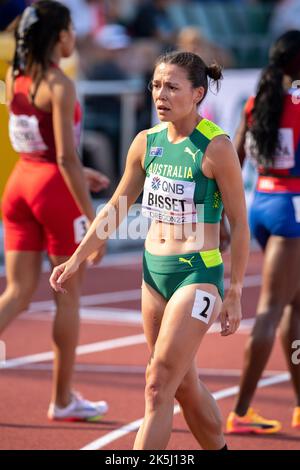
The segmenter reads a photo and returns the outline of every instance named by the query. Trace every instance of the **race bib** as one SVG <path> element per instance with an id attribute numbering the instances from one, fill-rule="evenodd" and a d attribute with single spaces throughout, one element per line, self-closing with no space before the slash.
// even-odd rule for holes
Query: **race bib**
<path id="1" fill-rule="evenodd" d="M 142 207 L 142 214 L 149 218 L 163 222 L 175 224 L 179 224 L 197 222 L 197 217 L 196 208 L 194 202 L 195 182 L 190 182 L 182 180 L 175 180 L 152 174 L 146 177 L 143 196 Z"/>
<path id="2" fill-rule="evenodd" d="M 257 147 L 255 141 L 251 132 L 247 131 L 245 135 L 245 143 L 244 145 L 245 155 L 254 166 L 255 168 L 257 165 Z"/>
<path id="3" fill-rule="evenodd" d="M 76 244 L 79 244 L 83 239 L 87 232 L 87 224 L 88 220 L 86 216 L 84 215 L 82 215 L 75 219 L 73 223 L 74 229 L 74 239 Z"/>
<path id="4" fill-rule="evenodd" d="M 45 143 L 41 135 L 39 128 L 39 124 L 38 120 L 36 116 L 18 115 L 10 114 L 9 125 L 9 133 L 12 145 L 15 151 L 19 152 L 28 153 L 38 152 L 46 150 L 48 148 Z"/>
<path id="5" fill-rule="evenodd" d="M 274 169 L 289 169 L 294 167 L 295 165 L 294 140 L 293 142 L 293 129 L 289 128 L 280 128 L 278 132 L 279 132 L 279 144 L 274 157 Z"/>
<path id="6" fill-rule="evenodd" d="M 278 131 L 278 146 L 275 153 L 274 158 L 274 162 L 273 169 L 292 169 L 295 165 L 295 155 L 294 148 L 293 129 L 289 128 L 280 128 Z M 257 147 L 252 134 L 249 130 L 246 134 L 245 145 L 245 153 L 250 159 L 256 163 L 258 155 Z"/>

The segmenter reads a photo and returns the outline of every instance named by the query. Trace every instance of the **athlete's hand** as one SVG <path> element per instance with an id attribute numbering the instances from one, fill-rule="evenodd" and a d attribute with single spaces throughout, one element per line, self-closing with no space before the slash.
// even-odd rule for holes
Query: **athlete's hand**
<path id="1" fill-rule="evenodd" d="M 221 336 L 227 336 L 233 334 L 238 329 L 242 317 L 240 295 L 238 295 L 229 291 L 224 300 L 221 311 L 220 315 L 221 327 Z"/>
<path id="2" fill-rule="evenodd" d="M 104 244 L 95 252 L 90 255 L 87 259 L 89 264 L 94 265 L 98 264 L 102 259 L 106 252 L 106 244 Z"/>
<path id="3" fill-rule="evenodd" d="M 110 180 L 105 175 L 98 171 L 88 167 L 84 167 L 83 169 L 86 180 L 89 187 L 90 191 L 94 192 L 98 192 L 109 187 L 110 183 Z"/>
<path id="4" fill-rule="evenodd" d="M 53 271 L 49 280 L 51 286 L 56 292 L 67 293 L 67 290 L 61 286 L 76 273 L 79 267 L 79 263 L 77 262 L 71 257 L 68 261 L 62 264 L 55 267 Z"/>

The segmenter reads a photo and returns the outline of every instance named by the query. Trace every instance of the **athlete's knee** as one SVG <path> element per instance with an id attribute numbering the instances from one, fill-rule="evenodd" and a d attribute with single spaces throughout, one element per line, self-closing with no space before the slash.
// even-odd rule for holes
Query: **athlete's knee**
<path id="1" fill-rule="evenodd" d="M 61 293 L 55 295 L 55 302 L 57 310 L 57 312 L 72 312 L 76 313 L 79 309 L 80 303 L 79 295 L 77 291 L 71 292 L 68 291 L 66 295 Z"/>
<path id="2" fill-rule="evenodd" d="M 280 322 L 283 314 L 286 303 L 279 298 L 271 296 L 268 300 L 264 301 L 263 299 L 259 307 L 259 313 L 256 318 L 256 323 L 260 323 L 265 326 L 266 325 L 270 325 L 276 328 Z"/>
<path id="3" fill-rule="evenodd" d="M 146 378 L 145 397 L 148 407 L 152 411 L 156 410 L 160 406 L 166 402 L 167 400 L 174 399 L 175 391 L 172 386 L 172 380 L 174 377 L 174 370 L 172 366 L 162 361 L 153 361 L 148 367 Z"/>
<path id="4" fill-rule="evenodd" d="M 3 295 L 7 296 L 8 298 L 16 303 L 20 312 L 28 309 L 31 299 L 35 289 L 35 285 L 24 280 L 24 283 L 15 283 L 13 282 L 8 285 Z"/>
<path id="5" fill-rule="evenodd" d="M 256 343 L 263 342 L 270 342 L 274 341 L 276 330 L 279 324 L 282 315 L 283 309 L 282 307 L 276 307 L 269 309 L 266 313 L 262 313 L 257 316 L 254 326 L 251 333 L 251 337 Z"/>

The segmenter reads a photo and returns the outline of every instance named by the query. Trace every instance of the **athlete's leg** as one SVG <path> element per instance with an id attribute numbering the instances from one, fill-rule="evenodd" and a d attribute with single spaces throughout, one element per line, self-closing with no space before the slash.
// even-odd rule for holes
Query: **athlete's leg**
<path id="1" fill-rule="evenodd" d="M 188 426 L 195 438 L 204 449 L 217 449 L 223 446 L 223 438 L 218 437 L 222 434 L 222 426 L 221 415 L 214 399 L 203 383 L 199 379 L 195 361 L 184 378 L 177 391 L 175 396 L 179 403 Z M 144 282 L 142 288 L 142 306 L 144 330 L 150 352 L 152 356 L 164 311 L 167 301 L 150 286 Z M 137 435 L 135 445 L 139 447 L 139 438 L 142 434 L 142 425 Z"/>
<path id="2" fill-rule="evenodd" d="M 223 428 L 222 417 L 216 402 L 212 395 L 203 383 L 199 378 L 195 360 L 189 371 L 178 388 L 175 396 L 181 407 L 185 419 L 191 431 L 196 439 L 204 450 L 218 450 L 225 446 L 225 442 L 223 432 Z"/>
<path id="3" fill-rule="evenodd" d="M 70 401 L 72 376 L 75 359 L 75 350 L 78 343 L 79 331 L 79 302 L 81 281 L 84 265 L 71 279 L 67 281 L 65 287 L 68 293 L 64 294 L 55 292 L 54 297 L 56 305 L 56 313 L 53 326 L 53 338 L 55 359 L 54 364 L 52 395 L 51 401 L 60 407 L 64 407 L 68 405 Z M 66 261 L 66 257 L 50 255 L 53 267 Z"/>
<path id="4" fill-rule="evenodd" d="M 142 287 L 142 305 L 143 327 L 147 342 L 148 346 L 151 356 L 153 355 L 154 348 L 161 324 L 162 319 L 163 315 L 167 302 L 159 293 L 143 280 Z M 140 441 L 143 434 L 143 422 L 139 429 L 135 439 L 135 444 L 136 448 L 140 448 L 141 443 Z"/>
<path id="5" fill-rule="evenodd" d="M 41 252 L 29 251 L 20 252 L 18 251 L 7 251 L 5 254 L 5 259 L 7 283 L 5 290 L 0 297 L 0 335 L 8 324 L 19 314 L 27 308 L 38 282 L 41 268 Z"/>
<path id="6" fill-rule="evenodd" d="M 191 367 L 200 342 L 205 333 L 218 314 L 222 303 L 215 286 L 204 284 L 195 284 L 182 287 L 176 292 L 169 301 L 165 309 L 160 329 L 150 361 L 147 368 L 145 396 L 146 404 L 145 415 L 143 424 L 134 447 L 136 449 L 162 449 L 166 447 L 169 439 L 172 424 L 174 400 L 176 392 L 179 386 Z M 192 313 L 196 289 L 207 291 L 217 298 L 208 324 L 198 319 L 192 317 Z M 218 448 L 223 446 L 223 441 Z"/>
<path id="7" fill-rule="evenodd" d="M 254 394 L 258 382 L 265 367 L 273 346 L 276 330 L 282 317 L 285 306 L 291 302 L 295 295 L 297 288 L 297 281 L 299 278 L 300 254 L 300 240 L 275 236 L 271 236 L 267 244 L 265 254 L 264 260 L 262 285 L 258 305 L 256 321 L 246 347 L 244 361 L 244 367 L 240 385 L 240 390 L 235 408 L 235 412 L 242 417 L 246 413 Z"/>
<path id="8" fill-rule="evenodd" d="M 299 288 L 296 294 L 290 305 L 286 306 L 284 313 L 280 326 L 280 330 L 282 343 L 286 358 L 287 363 L 291 374 L 292 381 L 295 392 L 296 400 L 296 406 L 300 407 L 300 368 L 299 364 L 293 363 L 292 358 L 294 350 L 292 347 L 293 343 L 297 340 L 300 341 L 300 290 Z M 298 279 L 300 279 L 300 272 L 298 273 Z M 300 265 L 298 270 L 300 271 Z"/>

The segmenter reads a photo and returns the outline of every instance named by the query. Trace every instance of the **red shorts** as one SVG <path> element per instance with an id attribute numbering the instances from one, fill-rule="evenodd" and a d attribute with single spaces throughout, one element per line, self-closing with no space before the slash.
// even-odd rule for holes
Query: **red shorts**
<path id="1" fill-rule="evenodd" d="M 86 233 L 86 217 L 82 215 L 65 183 L 57 165 L 53 163 L 23 161 L 19 161 L 11 175 L 6 186 L 2 203 L 4 230 L 5 251 L 47 251 L 49 255 L 64 256 L 71 256 Z"/>

